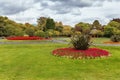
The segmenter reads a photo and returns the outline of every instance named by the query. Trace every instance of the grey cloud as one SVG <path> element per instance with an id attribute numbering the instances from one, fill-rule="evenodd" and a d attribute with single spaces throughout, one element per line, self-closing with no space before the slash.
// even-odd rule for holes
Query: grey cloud
<path id="1" fill-rule="evenodd" d="M 29 21 L 34 19 L 35 18 L 31 18 L 25 17 L 27 18 L 24 17 L 20 17 L 22 18 L 15 18 L 15 20 L 20 21 L 25 21 L 23 20 Z"/>
<path id="2" fill-rule="evenodd" d="M 58 14 L 66 14 L 72 12 L 70 11 L 77 8 L 90 7 L 91 6 L 97 1 L 97 5 L 96 3 L 95 6 L 99 5 L 97 6 L 103 6 L 101 5 L 102 1 L 99 0 L 46 0 L 45 2 L 43 1 L 40 2 L 42 7 L 45 9 L 49 9 L 55 11 L 57 15 Z M 49 5 L 49 2 L 46 2 L 49 1 L 53 3 L 55 4 L 53 5 Z M 74 14 L 77 15 L 77 14 L 78 13 Z"/>
<path id="3" fill-rule="evenodd" d="M 3 14 L 8 15 L 9 15 L 21 12 L 22 11 L 26 10 L 26 8 L 24 7 L 16 7 L 12 5 L 7 5 L 7 6 L 3 4 L 1 4 L 2 7 L 0 9 L 1 10 Z"/>
<path id="4" fill-rule="evenodd" d="M 1 5 L 0 10 L 1 10 L 1 14 L 4 14 L 4 15 L 12 15 L 12 14 L 16 14 L 16 13 L 23 12 L 24 11 L 31 7 L 30 3 L 27 3 L 27 2 L 20 0 L 19 2 L 15 2 L 15 3 L 13 1 L 9 1 L 9 0 L 8 1 L 0 1 L 0 5 Z M 19 3 L 20 2 L 20 3 Z"/>
<path id="5" fill-rule="evenodd" d="M 118 18 L 119 17 L 119 13 L 117 14 L 109 14 L 104 17 L 108 18 Z"/>

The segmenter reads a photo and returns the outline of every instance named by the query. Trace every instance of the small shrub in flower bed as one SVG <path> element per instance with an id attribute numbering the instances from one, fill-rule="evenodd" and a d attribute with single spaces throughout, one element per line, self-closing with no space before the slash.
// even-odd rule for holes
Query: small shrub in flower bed
<path id="1" fill-rule="evenodd" d="M 38 37 L 34 36 L 30 37 L 26 36 L 19 36 L 15 37 L 8 37 L 5 39 L 10 40 L 48 40 L 50 38 L 45 39 L 47 38 Z"/>
<path id="2" fill-rule="evenodd" d="M 62 56 L 72 58 L 78 59 L 87 58 L 92 58 L 101 57 L 105 57 L 109 56 L 109 52 L 108 51 L 97 48 L 90 48 L 86 50 L 77 50 L 74 48 L 61 48 L 59 49 L 53 50 L 52 54 L 58 56 Z"/>

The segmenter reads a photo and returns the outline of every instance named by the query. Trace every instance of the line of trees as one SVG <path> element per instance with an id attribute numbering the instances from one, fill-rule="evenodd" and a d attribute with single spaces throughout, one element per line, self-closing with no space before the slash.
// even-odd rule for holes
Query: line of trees
<path id="1" fill-rule="evenodd" d="M 98 20 L 95 20 L 92 24 L 81 22 L 75 25 L 75 31 L 78 31 L 84 34 L 89 34 L 93 36 L 94 37 L 111 37 L 113 35 L 120 35 L 120 19 L 118 18 L 112 20 L 106 25 L 101 25 Z"/>
<path id="2" fill-rule="evenodd" d="M 68 25 L 63 25 L 62 22 L 55 22 L 54 19 L 47 17 L 41 17 L 37 19 L 37 25 L 33 25 L 29 23 L 21 24 L 23 23 L 18 23 L 12 20 L 8 19 L 8 17 L 6 17 L 0 16 L 0 37 L 5 36 L 3 37 L 14 36 L 26 36 L 24 35 L 33 36 L 47 37 L 60 36 L 71 36 L 73 34 L 89 34 L 95 37 L 111 37 L 113 35 L 120 35 L 120 19 L 118 18 L 112 20 L 106 25 L 101 25 L 99 21 L 97 20 L 96 20 L 91 24 L 83 22 L 79 22 L 79 23 L 74 26 L 76 27 L 72 27 Z"/>

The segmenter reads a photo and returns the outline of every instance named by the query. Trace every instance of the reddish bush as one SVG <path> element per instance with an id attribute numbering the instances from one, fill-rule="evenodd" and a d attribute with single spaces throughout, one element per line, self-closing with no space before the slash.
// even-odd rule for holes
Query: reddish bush
<path id="1" fill-rule="evenodd" d="M 77 50 L 73 48 L 62 48 L 54 50 L 53 50 L 52 54 L 53 52 L 53 55 L 60 56 L 64 56 L 74 58 L 93 58 L 98 57 L 109 56 L 109 52 L 108 51 L 96 48 L 90 48 L 86 50 Z"/>
<path id="2" fill-rule="evenodd" d="M 10 40 L 48 40 L 49 38 L 48 39 L 40 37 L 33 36 L 33 37 L 24 36 L 20 36 L 18 37 L 8 37 L 5 39 Z"/>

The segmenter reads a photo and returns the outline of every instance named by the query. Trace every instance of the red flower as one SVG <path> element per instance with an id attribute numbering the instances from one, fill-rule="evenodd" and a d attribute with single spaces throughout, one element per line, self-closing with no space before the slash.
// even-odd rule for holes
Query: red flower
<path id="1" fill-rule="evenodd" d="M 92 58 L 104 56 L 109 56 L 109 52 L 108 51 L 97 48 L 90 48 L 86 50 L 77 50 L 73 48 L 62 48 L 54 50 L 53 50 L 52 54 L 53 52 L 53 55 L 64 56 L 71 56 L 75 58 L 80 58 L 78 57 L 86 58 L 90 58 L 88 57 Z"/>
<path id="2" fill-rule="evenodd" d="M 50 38 L 47 39 L 45 38 L 33 36 L 32 37 L 24 36 L 19 36 L 17 37 L 8 37 L 5 39 L 10 40 L 49 40 Z"/>

